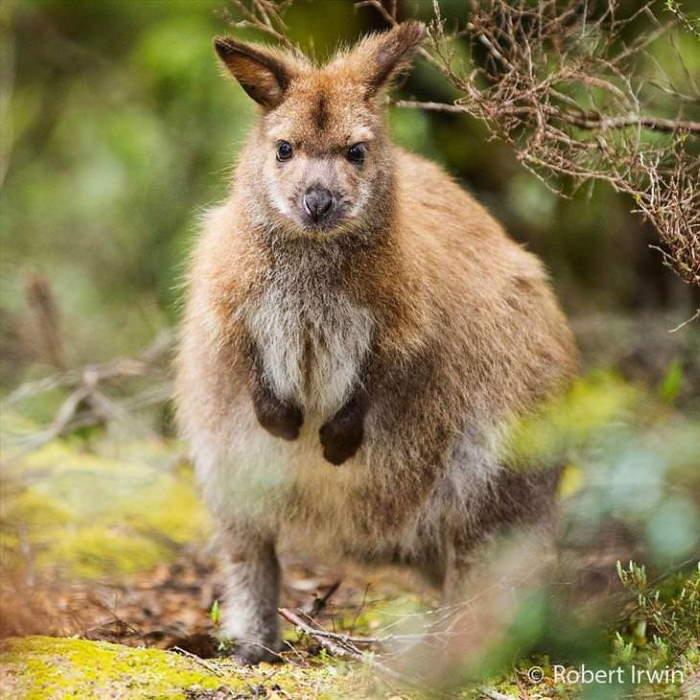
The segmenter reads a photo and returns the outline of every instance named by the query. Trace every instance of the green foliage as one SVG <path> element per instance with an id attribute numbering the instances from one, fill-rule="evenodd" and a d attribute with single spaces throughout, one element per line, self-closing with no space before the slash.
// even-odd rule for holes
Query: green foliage
<path id="1" fill-rule="evenodd" d="M 683 367 L 681 362 L 677 358 L 669 364 L 667 371 L 658 388 L 659 395 L 661 399 L 670 404 L 674 403 L 678 396 L 683 384 Z"/>
<path id="2" fill-rule="evenodd" d="M 633 387 L 613 375 L 602 373 L 596 373 L 585 379 L 577 380 L 565 395 L 543 405 L 531 415 L 517 421 L 509 430 L 506 451 L 513 465 L 532 465 L 555 464 L 563 458 L 572 457 L 575 453 L 599 438 L 602 432 L 624 420 L 640 397 Z"/>
<path id="3" fill-rule="evenodd" d="M 700 664 L 700 563 L 688 574 L 671 575 L 656 586 L 649 582 L 645 568 L 631 561 L 625 569 L 618 561 L 618 575 L 625 590 L 633 600 L 622 631 L 616 632 L 613 642 L 613 663 L 638 664 L 648 668 L 677 666 L 689 673 Z"/>
<path id="4" fill-rule="evenodd" d="M 219 627 L 220 621 L 221 613 L 219 601 L 217 598 L 212 605 L 210 611 L 210 619 L 215 628 Z"/>

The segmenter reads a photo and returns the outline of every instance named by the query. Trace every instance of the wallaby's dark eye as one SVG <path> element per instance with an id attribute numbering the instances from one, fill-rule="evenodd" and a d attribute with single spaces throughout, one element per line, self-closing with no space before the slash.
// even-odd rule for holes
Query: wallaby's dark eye
<path id="1" fill-rule="evenodd" d="M 277 145 L 277 161 L 284 161 L 288 160 L 292 157 L 293 153 L 293 148 L 290 143 L 284 141 L 280 141 Z"/>
<path id="2" fill-rule="evenodd" d="M 350 162 L 359 164 L 363 162 L 365 157 L 367 149 L 365 143 L 357 143 L 349 146 L 347 153 L 347 157 Z"/>

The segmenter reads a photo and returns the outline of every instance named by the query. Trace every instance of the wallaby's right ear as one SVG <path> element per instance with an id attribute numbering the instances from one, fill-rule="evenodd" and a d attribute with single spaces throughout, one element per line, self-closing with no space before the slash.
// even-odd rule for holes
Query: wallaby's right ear
<path id="1" fill-rule="evenodd" d="M 281 101 L 292 77 L 292 71 L 285 61 L 272 53 L 265 50 L 256 48 L 228 37 L 217 37 L 214 41 L 214 47 L 219 57 L 250 97 L 264 107 L 270 109 L 278 105 Z"/>

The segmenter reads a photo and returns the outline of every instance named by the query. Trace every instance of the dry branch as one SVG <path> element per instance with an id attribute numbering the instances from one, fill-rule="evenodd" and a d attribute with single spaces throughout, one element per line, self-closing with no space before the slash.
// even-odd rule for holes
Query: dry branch
<path id="1" fill-rule="evenodd" d="M 220 677 L 224 677 L 226 675 L 217 666 L 188 651 L 177 646 L 167 650 L 171 653 L 183 656 L 191 660 L 213 674 Z"/>
<path id="2" fill-rule="evenodd" d="M 337 580 L 330 586 L 323 596 L 314 598 L 309 614 L 311 618 L 317 617 L 326 607 L 331 597 L 334 595 L 341 585 L 341 581 Z"/>
<path id="3" fill-rule="evenodd" d="M 364 646 L 378 644 L 385 644 L 401 639 L 422 640 L 427 635 L 397 635 L 383 638 L 359 637 L 330 632 L 319 628 L 310 620 L 306 621 L 297 613 L 286 608 L 279 608 L 278 612 L 286 620 L 295 626 L 298 630 L 314 639 L 325 649 L 336 656 L 357 660 L 367 664 L 384 675 L 403 684 L 425 689 L 418 679 L 406 676 L 380 662 L 376 657 L 365 654 L 357 648 L 357 644 Z M 479 692 L 492 700 L 516 700 L 512 696 L 506 695 L 490 687 L 480 687 Z M 432 692 L 436 692 L 433 687 Z"/>
<path id="4" fill-rule="evenodd" d="M 231 10 L 224 10 L 225 16 L 233 28 L 251 28 L 262 33 L 291 51 L 298 51 L 298 47 L 287 37 L 286 26 L 283 19 L 283 14 L 286 8 L 292 4 L 293 0 L 230 0 Z"/>
<path id="5" fill-rule="evenodd" d="M 310 621 L 304 620 L 301 615 L 287 608 L 279 608 L 278 612 L 283 618 L 295 626 L 298 630 L 314 639 L 325 649 L 336 656 L 357 660 L 368 665 L 389 678 L 407 685 L 420 687 L 420 683 L 415 679 L 408 677 L 389 667 L 372 656 L 361 651 L 350 641 L 351 637 L 341 638 L 331 636 L 324 630 L 320 630 Z"/>
<path id="6" fill-rule="evenodd" d="M 659 233 L 661 258 L 687 283 L 700 286 L 700 121 L 683 117 L 683 110 L 700 104 L 700 90 L 687 69 L 688 84 L 684 91 L 676 89 L 648 48 L 656 41 L 668 41 L 681 67 L 684 63 L 672 39 L 679 28 L 695 32 L 697 28 L 674 3 L 666 3 L 676 18 L 669 23 L 661 0 L 647 1 L 629 17 L 622 14 L 619 0 L 544 0 L 534 5 L 524 0 L 472 0 L 463 28 L 448 29 L 435 1 L 428 58 L 461 95 L 452 103 L 400 100 L 396 106 L 470 115 L 485 123 L 491 135 L 510 143 L 521 163 L 560 194 L 571 192 L 590 179 L 606 182 L 619 192 L 633 197 L 637 210 L 653 224 Z M 656 96 L 648 91 L 658 85 L 674 117 L 652 114 Z M 373 7 L 390 25 L 398 21 L 379 0 L 371 0 L 360 4 Z M 467 39 L 469 60 L 457 60 L 454 47 Z M 626 37 L 634 31 L 637 37 L 629 42 Z"/>
<path id="7" fill-rule="evenodd" d="M 144 407 L 168 401 L 171 391 L 166 372 L 161 371 L 159 365 L 170 352 L 174 343 L 174 335 L 166 330 L 136 358 L 119 358 L 103 363 L 70 370 L 32 382 L 22 384 L 3 401 L 0 408 L 4 410 L 27 398 L 59 388 L 70 392 L 61 405 L 53 421 L 41 430 L 17 440 L 17 450 L 10 459 L 15 460 L 59 437 L 70 433 L 79 428 L 105 424 L 113 420 L 129 421 L 132 413 Z M 111 399 L 105 390 L 108 385 L 134 377 L 148 377 L 156 380 L 154 385 L 122 401 Z"/>

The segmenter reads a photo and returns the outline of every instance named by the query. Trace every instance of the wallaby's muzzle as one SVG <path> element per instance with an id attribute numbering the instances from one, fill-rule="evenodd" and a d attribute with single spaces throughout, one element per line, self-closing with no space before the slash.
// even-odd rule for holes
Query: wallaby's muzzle
<path id="1" fill-rule="evenodd" d="M 329 218 L 333 209 L 334 201 L 332 193 L 327 189 L 323 187 L 315 185 L 308 188 L 302 197 L 302 201 L 304 212 L 314 224 L 318 224 Z"/>

